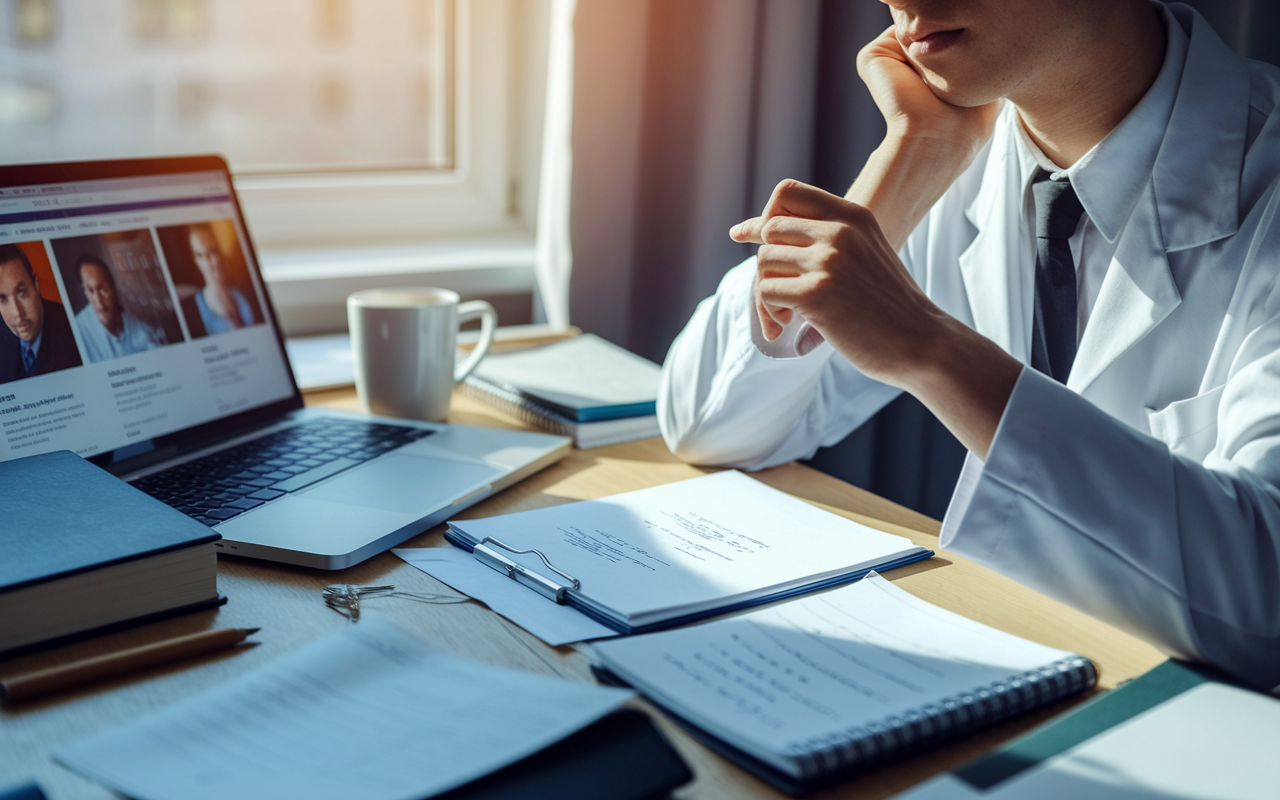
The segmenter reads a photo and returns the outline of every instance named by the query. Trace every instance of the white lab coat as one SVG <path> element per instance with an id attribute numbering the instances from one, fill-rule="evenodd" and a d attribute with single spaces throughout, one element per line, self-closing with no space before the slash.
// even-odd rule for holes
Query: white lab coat
<path id="1" fill-rule="evenodd" d="M 1213 663 L 1262 688 L 1280 686 L 1280 111 L 1280 70 L 1236 57 L 1198 14 L 1183 5 L 1170 8 L 1190 39 L 1175 104 L 1128 221 L 1111 234 L 1119 238 L 1065 387 L 1027 367 L 1019 378 L 985 462 L 970 456 L 945 521 L 941 545 L 1156 643 L 1172 654 Z M 812 454 L 817 447 L 836 443 L 896 395 L 896 390 L 865 377 L 826 344 L 800 358 L 769 358 L 753 340 L 753 259 L 728 273 L 716 295 L 701 303 L 664 364 L 658 420 L 672 450 L 690 462 L 759 468 Z M 1010 158 L 1012 126 L 998 123 L 993 139 L 914 231 L 902 253 L 905 265 L 936 303 L 1026 363 L 1028 359 L 1035 273 L 1024 255 L 1025 230 L 1018 165 Z"/>

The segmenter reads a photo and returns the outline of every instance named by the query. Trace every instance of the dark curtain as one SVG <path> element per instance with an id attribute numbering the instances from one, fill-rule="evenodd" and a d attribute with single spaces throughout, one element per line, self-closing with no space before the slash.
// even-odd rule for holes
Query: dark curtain
<path id="1" fill-rule="evenodd" d="M 891 23 L 887 7 L 875 0 L 578 0 L 575 39 L 572 322 L 659 362 L 698 302 L 713 292 L 724 273 L 751 253 L 727 238 L 728 227 L 760 210 L 775 182 L 790 176 L 842 195 L 884 133 L 883 122 L 856 73 L 857 50 Z M 839 444 L 818 451 L 810 465 L 935 518 L 943 516 L 964 457 L 964 448 L 918 401 L 904 395 Z M 1196 0 L 1192 3 L 1240 54 L 1280 64 L 1280 3 L 1273 0 Z"/>

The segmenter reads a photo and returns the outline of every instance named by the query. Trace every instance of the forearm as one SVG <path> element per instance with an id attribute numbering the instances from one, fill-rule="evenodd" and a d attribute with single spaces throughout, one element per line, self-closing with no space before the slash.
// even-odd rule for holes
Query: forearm
<path id="1" fill-rule="evenodd" d="M 965 147 L 940 138 L 890 134 L 869 157 L 858 177 L 845 195 L 845 199 L 871 209 L 892 249 L 900 250 L 911 233 L 931 208 L 972 161 L 983 142 L 978 140 Z"/>
<path id="2" fill-rule="evenodd" d="M 933 315 L 933 326 L 923 329 L 918 336 L 919 356 L 897 372 L 893 382 L 920 400 L 971 453 L 985 460 L 1015 386 L 1024 366 L 993 342 L 953 318 L 939 311 Z"/>

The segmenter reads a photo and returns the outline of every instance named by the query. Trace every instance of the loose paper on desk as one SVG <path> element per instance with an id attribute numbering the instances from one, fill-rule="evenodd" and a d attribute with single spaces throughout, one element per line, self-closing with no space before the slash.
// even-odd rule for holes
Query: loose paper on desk
<path id="1" fill-rule="evenodd" d="M 1171 800 L 1273 800 L 1280 792 L 1280 766 L 1275 753 L 1280 741 L 1280 700 L 1224 684 L 1204 683 L 1021 773 L 982 791 L 952 774 L 942 775 L 900 796 L 899 800 Z"/>
<path id="2" fill-rule="evenodd" d="M 727 471 L 620 495 L 496 517 L 450 522 L 450 537 L 471 546 L 489 537 L 515 549 L 537 549 L 557 568 L 580 581 L 580 589 L 569 591 L 570 599 L 627 631 L 692 615 L 721 612 L 865 573 L 869 569 L 885 569 L 932 555 L 906 538 L 878 531 L 816 507 L 735 471 Z M 512 556 L 513 560 L 537 572 L 546 570 L 534 556 Z M 529 602 L 551 602 L 528 589 Z"/>
<path id="3" fill-rule="evenodd" d="M 552 646 L 616 636 L 618 632 L 568 606 L 545 602 L 532 602 L 527 588 L 479 562 L 470 554 L 457 548 L 448 546 L 425 548 L 402 548 L 391 551 L 411 565 L 434 577 L 452 588 L 486 604 L 489 608 Z"/>
<path id="4" fill-rule="evenodd" d="M 516 672 L 472 662 L 438 651 L 375 617 L 307 646 L 257 670 L 174 706 L 71 745 L 56 754 L 58 761 L 137 800 L 291 800 L 418 800 L 458 786 L 547 747 L 617 708 L 631 693 Z"/>

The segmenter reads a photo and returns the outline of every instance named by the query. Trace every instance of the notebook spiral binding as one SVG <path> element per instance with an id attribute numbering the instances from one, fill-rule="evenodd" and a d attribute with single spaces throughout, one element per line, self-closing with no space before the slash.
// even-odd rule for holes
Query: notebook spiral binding
<path id="1" fill-rule="evenodd" d="M 955 738 L 1092 687 L 1097 682 L 1097 670 L 1092 661 L 1073 655 L 1041 668 L 1031 670 L 972 692 L 968 692 L 897 715 L 893 715 L 880 722 L 794 743 L 788 749 L 798 762 L 804 778 L 832 777 L 869 768 Z"/>
<path id="2" fill-rule="evenodd" d="M 536 427 L 554 434 L 573 437 L 576 433 L 576 427 L 573 422 L 554 411 L 524 396 L 512 387 L 483 379 L 474 375 L 468 377 L 463 383 L 461 388 L 465 396 L 488 404 L 526 424 Z"/>

